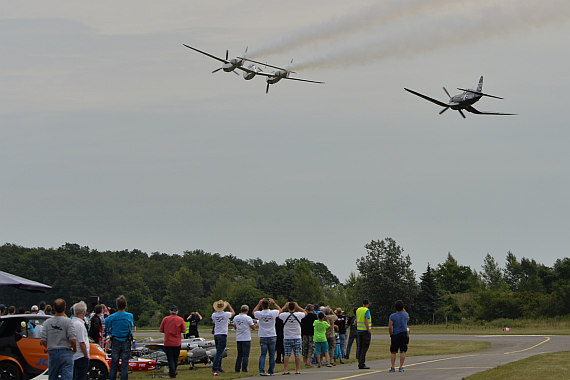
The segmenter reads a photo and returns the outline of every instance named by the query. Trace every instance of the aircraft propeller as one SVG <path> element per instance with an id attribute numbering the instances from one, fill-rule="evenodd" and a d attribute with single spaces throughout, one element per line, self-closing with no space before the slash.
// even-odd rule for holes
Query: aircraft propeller
<path id="1" fill-rule="evenodd" d="M 229 52 L 230 51 L 226 50 L 225 60 L 228 61 Z M 221 67 L 217 69 L 213 71 L 211 72 L 214 73 L 215 73 L 223 68 L 224 67 Z M 239 74 L 238 75 L 239 77 Z"/>

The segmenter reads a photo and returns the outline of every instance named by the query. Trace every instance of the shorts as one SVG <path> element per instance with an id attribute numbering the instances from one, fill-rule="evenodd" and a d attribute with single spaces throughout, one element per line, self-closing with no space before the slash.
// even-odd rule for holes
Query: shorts
<path id="1" fill-rule="evenodd" d="M 328 352 L 332 354 L 334 353 L 336 346 L 336 339 L 333 335 L 333 337 L 327 337 L 328 348 Z"/>
<path id="2" fill-rule="evenodd" d="M 397 353 L 399 349 L 400 351 L 401 352 L 407 352 L 409 339 L 408 338 L 407 332 L 403 332 L 392 336 L 391 339 L 390 352 L 393 353 Z"/>
<path id="3" fill-rule="evenodd" d="M 285 339 L 283 340 L 284 352 L 284 356 L 286 357 L 290 357 L 292 352 L 293 352 L 295 357 L 297 357 L 301 355 L 301 340 L 300 338 L 298 339 Z"/>
<path id="4" fill-rule="evenodd" d="M 317 355 L 326 354 L 328 353 L 328 342 L 326 341 L 324 342 L 314 342 L 315 344 L 315 352 Z"/>

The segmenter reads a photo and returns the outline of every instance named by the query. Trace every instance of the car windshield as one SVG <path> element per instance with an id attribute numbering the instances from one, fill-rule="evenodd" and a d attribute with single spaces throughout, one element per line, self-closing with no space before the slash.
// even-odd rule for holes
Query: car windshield
<path id="1" fill-rule="evenodd" d="M 12 335 L 16 335 L 18 339 L 22 337 L 36 338 L 40 338 L 41 332 L 43 328 L 43 324 L 46 319 L 20 318 L 8 318 L 0 320 L 0 337 L 8 337 Z"/>

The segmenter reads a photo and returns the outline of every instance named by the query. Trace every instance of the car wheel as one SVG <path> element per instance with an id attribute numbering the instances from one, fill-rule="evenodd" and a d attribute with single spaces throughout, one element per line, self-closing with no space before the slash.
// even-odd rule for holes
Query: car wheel
<path id="1" fill-rule="evenodd" d="M 22 374 L 20 370 L 15 364 L 8 362 L 1 362 L 0 365 L 0 380 L 21 380 L 22 378 Z"/>
<path id="2" fill-rule="evenodd" d="M 107 368 L 102 362 L 95 360 L 94 361 L 90 361 L 89 367 L 88 378 L 90 380 L 104 380 L 108 379 L 108 372 Z"/>

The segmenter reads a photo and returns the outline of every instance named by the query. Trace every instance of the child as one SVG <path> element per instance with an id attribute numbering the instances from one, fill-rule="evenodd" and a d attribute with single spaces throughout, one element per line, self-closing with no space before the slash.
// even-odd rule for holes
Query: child
<path id="1" fill-rule="evenodd" d="M 334 326 L 335 333 L 335 337 L 336 341 L 335 350 L 333 356 L 334 361 L 336 364 L 336 360 L 339 359 L 340 359 L 341 364 L 343 363 L 342 360 L 342 356 L 341 352 L 340 343 L 339 329 L 337 325 Z"/>
<path id="2" fill-rule="evenodd" d="M 319 369 L 321 367 L 322 357 L 324 356 L 326 360 L 326 367 L 332 367 L 332 364 L 330 364 L 330 357 L 328 351 L 328 344 L 326 336 L 326 329 L 330 327 L 330 325 L 325 319 L 325 314 L 322 312 L 318 312 L 318 320 L 313 321 L 314 333 L 315 350 L 317 357 L 317 361 Z"/>

